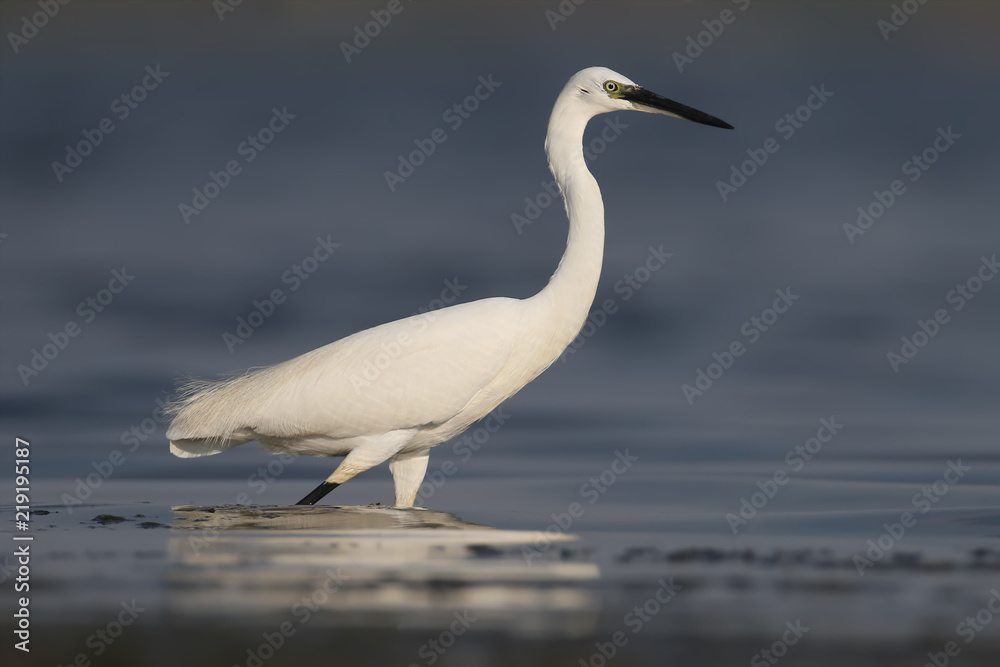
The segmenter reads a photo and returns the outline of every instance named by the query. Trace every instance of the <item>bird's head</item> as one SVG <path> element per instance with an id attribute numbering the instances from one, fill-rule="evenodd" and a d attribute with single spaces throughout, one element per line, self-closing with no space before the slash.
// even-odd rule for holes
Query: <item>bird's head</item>
<path id="1" fill-rule="evenodd" d="M 624 76 L 605 67 L 592 67 L 580 71 L 572 77 L 566 85 L 565 92 L 575 96 L 580 102 L 592 108 L 594 113 L 604 113 L 619 110 L 634 110 L 671 116 L 720 128 L 733 129 L 732 125 L 713 116 L 656 94 L 645 89 Z"/>

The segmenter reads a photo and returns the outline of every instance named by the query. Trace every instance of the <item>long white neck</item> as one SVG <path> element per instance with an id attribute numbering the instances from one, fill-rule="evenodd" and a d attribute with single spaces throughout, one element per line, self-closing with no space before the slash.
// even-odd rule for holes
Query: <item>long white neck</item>
<path id="1" fill-rule="evenodd" d="M 574 339 L 585 321 L 596 292 L 602 266 L 604 243 L 604 208 L 599 186 L 586 166 L 583 149 L 583 136 L 586 125 L 594 113 L 565 92 L 557 100 L 550 119 L 545 145 L 550 168 L 564 197 L 569 224 L 567 248 L 556 270 L 546 287 L 531 300 L 541 302 L 553 319 L 550 331 L 552 347 L 558 349 L 556 356 Z"/>

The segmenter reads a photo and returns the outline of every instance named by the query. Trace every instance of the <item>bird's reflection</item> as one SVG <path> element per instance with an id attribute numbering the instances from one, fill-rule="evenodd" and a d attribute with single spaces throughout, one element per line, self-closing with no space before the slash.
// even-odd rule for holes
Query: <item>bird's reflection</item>
<path id="1" fill-rule="evenodd" d="M 600 574 L 596 565 L 576 556 L 575 535 L 547 535 L 551 547 L 539 550 L 537 532 L 501 530 L 466 522 L 451 514 L 427 510 L 381 507 L 235 506 L 173 507 L 175 532 L 170 541 L 171 610 L 179 615 L 263 619 L 273 616 L 273 623 L 289 622 L 291 629 L 302 623 L 348 626 L 446 627 L 460 619 L 481 629 L 499 628 L 532 635 L 571 636 L 587 633 L 596 625 L 600 601 L 595 585 Z"/>

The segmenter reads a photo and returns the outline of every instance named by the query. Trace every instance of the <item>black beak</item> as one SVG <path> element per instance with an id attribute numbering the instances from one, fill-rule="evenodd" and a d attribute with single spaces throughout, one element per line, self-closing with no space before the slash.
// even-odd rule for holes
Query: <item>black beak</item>
<path id="1" fill-rule="evenodd" d="M 661 96 L 637 86 L 633 88 L 629 87 L 622 91 L 621 98 L 630 101 L 637 110 L 671 116 L 684 119 L 698 123 L 726 129 L 735 129 L 732 125 L 720 119 L 701 111 Z"/>

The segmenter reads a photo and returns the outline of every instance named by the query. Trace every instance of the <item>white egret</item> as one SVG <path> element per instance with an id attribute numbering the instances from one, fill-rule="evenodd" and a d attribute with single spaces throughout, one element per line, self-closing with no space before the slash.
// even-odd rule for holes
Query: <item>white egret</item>
<path id="1" fill-rule="evenodd" d="M 417 315 L 362 331 L 277 365 L 219 381 L 188 382 L 170 411 L 174 418 L 167 434 L 173 454 L 182 458 L 212 455 L 253 440 L 271 452 L 345 457 L 332 474 L 297 504 L 312 504 L 354 476 L 389 459 L 397 507 L 411 507 L 426 471 L 430 448 L 455 437 L 535 378 L 556 360 L 581 329 L 594 298 L 602 265 L 604 238 L 604 208 L 599 186 L 585 164 L 582 135 L 590 118 L 621 109 L 668 115 L 716 127 L 732 129 L 725 121 L 652 93 L 610 69 L 595 66 L 575 73 L 558 96 L 549 121 L 545 145 L 549 165 L 565 201 L 569 224 L 567 248 L 556 270 L 543 290 L 528 299 L 490 298 Z"/>

